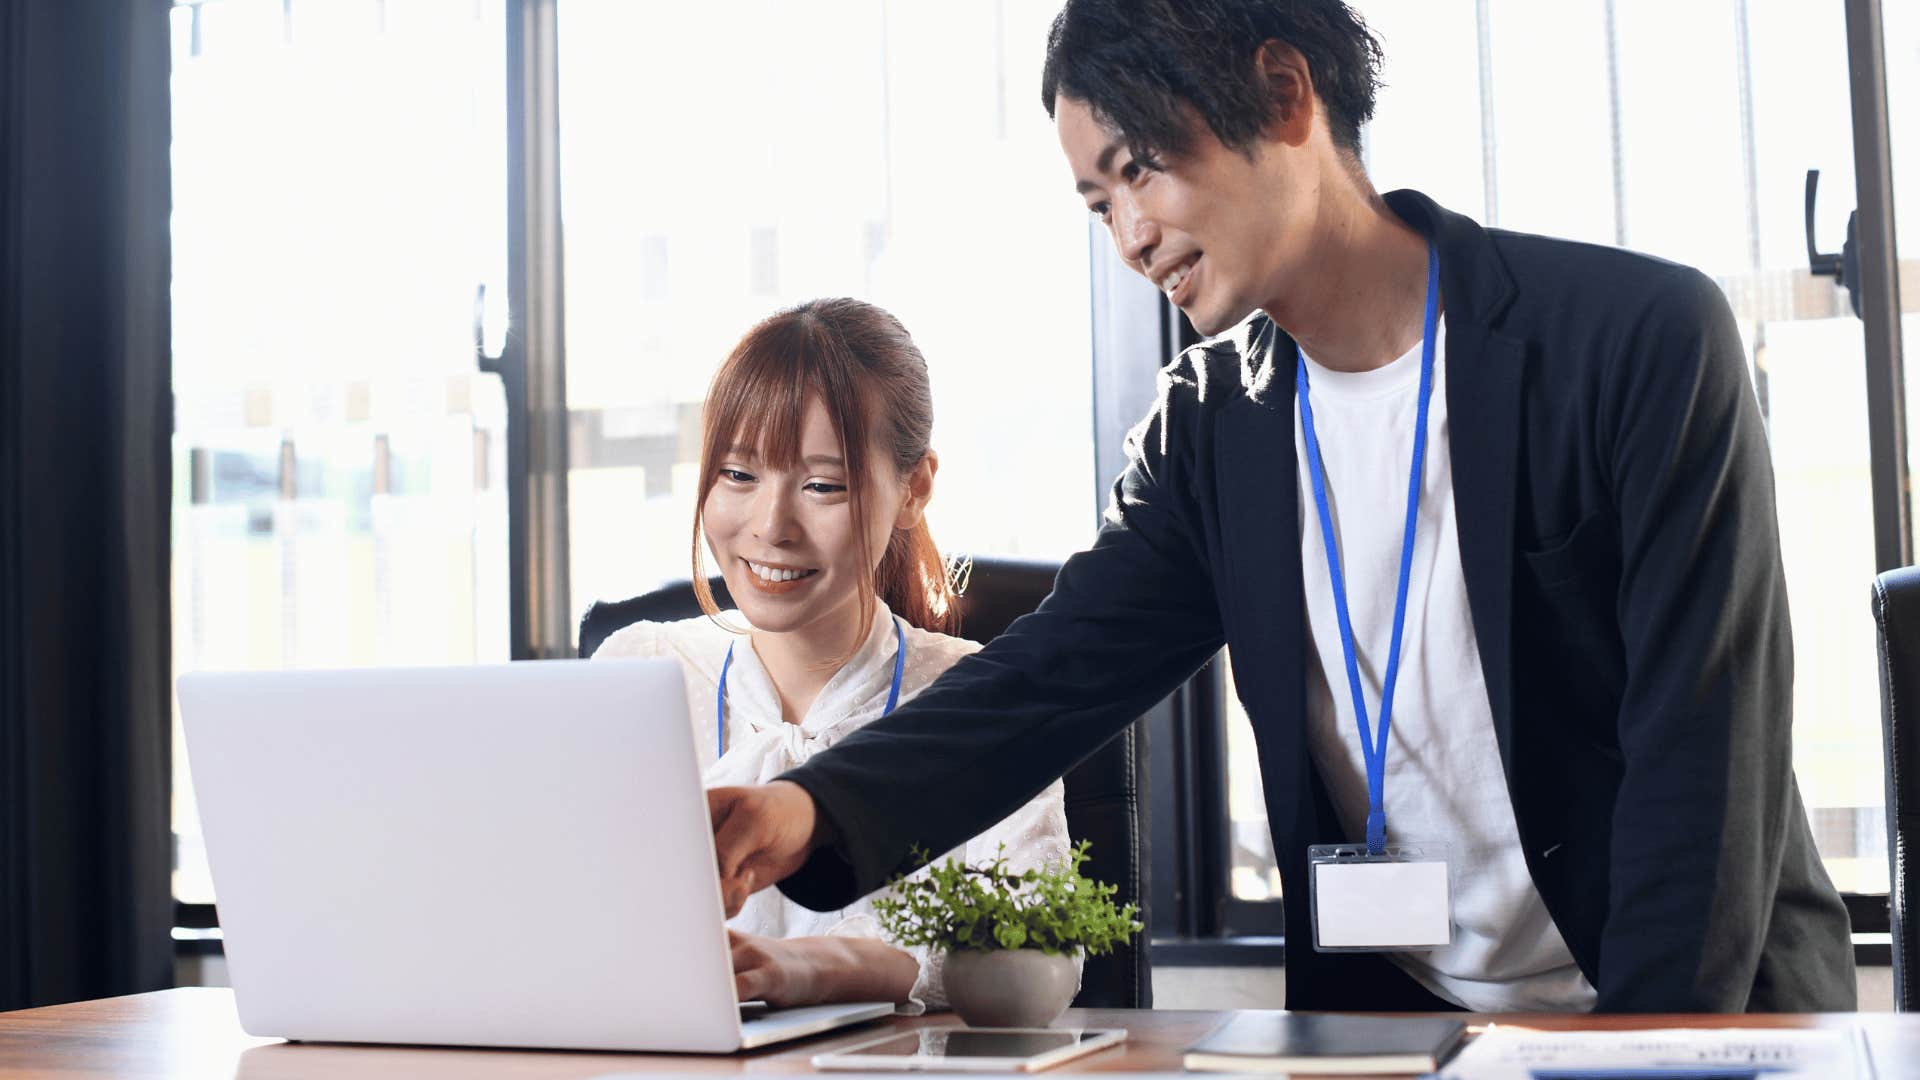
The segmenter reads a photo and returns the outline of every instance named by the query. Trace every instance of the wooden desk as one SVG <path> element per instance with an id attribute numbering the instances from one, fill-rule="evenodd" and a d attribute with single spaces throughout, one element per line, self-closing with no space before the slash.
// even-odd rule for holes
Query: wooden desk
<path id="1" fill-rule="evenodd" d="M 230 990 L 185 988 L 155 993 L 0 1014 L 0 1078 L 13 1076 L 283 1080 L 342 1077 L 585 1078 L 620 1073 L 781 1075 L 812 1072 L 807 1059 L 824 1048 L 868 1038 L 886 1028 L 873 1024 L 830 1039 L 817 1039 L 730 1057 L 289 1044 L 246 1036 L 237 1024 Z M 1677 1027 L 1776 1027 L 1866 1029 L 1880 1080 L 1920 1077 L 1920 1014 L 1828 1014 L 1783 1016 L 1543 1016 L 1477 1017 L 1553 1029 Z M 1075 1072 L 1179 1071 L 1181 1051 L 1229 1017 L 1231 1013 L 1163 1010 L 1074 1010 L 1061 1023 L 1128 1028 L 1128 1043 L 1044 1074 Z M 949 1014 L 883 1022 L 899 1029 L 953 1021 Z"/>

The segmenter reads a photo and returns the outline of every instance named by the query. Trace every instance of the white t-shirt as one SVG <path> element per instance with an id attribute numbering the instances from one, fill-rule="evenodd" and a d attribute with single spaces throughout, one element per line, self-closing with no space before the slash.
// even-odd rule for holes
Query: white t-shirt
<path id="1" fill-rule="evenodd" d="M 880 603 L 866 640 L 825 685 L 799 724 L 784 722 L 777 689 L 746 636 L 734 634 L 705 616 L 671 623 L 641 622 L 622 629 L 604 641 L 592 659 L 667 657 L 680 661 L 693 731 L 707 787 L 756 784 L 771 781 L 884 713 L 898 649 L 893 615 Z M 992 861 L 1003 843 L 1010 870 L 1018 871 L 1066 861 L 1069 845 L 1061 781 L 1056 781 L 1012 815 L 933 862 L 959 857 L 972 864 Z M 798 905 L 773 888 L 754 893 L 728 925 L 737 931 L 770 937 L 833 936 L 884 937 L 869 895 L 838 911 L 822 913 Z M 904 626 L 907 649 L 899 700 L 903 703 L 915 697 L 962 657 L 980 649 L 976 642 Z M 912 947 L 920 972 L 902 1013 L 913 1014 L 944 1007 L 943 953 Z M 725 752 L 718 745 L 716 696 L 721 670 L 731 644 L 734 660 L 727 672 Z M 744 629 L 750 625 L 738 610 L 720 616 L 728 625 Z"/>
<path id="2" fill-rule="evenodd" d="M 1394 709 L 1387 751 L 1384 799 L 1389 840 L 1448 842 L 1452 847 L 1454 943 L 1430 952 L 1389 953 L 1390 958 L 1436 995 L 1475 1011 L 1590 1011 L 1597 994 L 1577 966 L 1529 875 L 1500 758 L 1462 570 L 1451 469 L 1443 328 L 1438 337 L 1424 468 Z M 1377 731 L 1380 696 L 1390 647 L 1418 403 L 1421 345 L 1383 368 L 1357 373 L 1331 371 L 1303 355 L 1370 725 Z M 1302 427 L 1296 417 L 1302 568 L 1314 659 L 1308 670 L 1308 720 L 1311 751 L 1350 842 L 1363 842 L 1370 798 Z"/>

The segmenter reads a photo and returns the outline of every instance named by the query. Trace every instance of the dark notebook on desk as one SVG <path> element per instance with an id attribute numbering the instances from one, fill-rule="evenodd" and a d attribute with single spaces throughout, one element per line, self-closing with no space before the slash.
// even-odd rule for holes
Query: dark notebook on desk
<path id="1" fill-rule="evenodd" d="M 1435 1071 L 1464 1036 L 1466 1024 L 1456 1019 L 1415 1017 L 1409 1018 L 1279 1012 L 1248 1012 L 1235 1017 L 1185 1053 L 1184 1066 L 1189 1070 L 1228 1072 L 1298 1072 L 1316 1074 L 1417 1074 Z"/>

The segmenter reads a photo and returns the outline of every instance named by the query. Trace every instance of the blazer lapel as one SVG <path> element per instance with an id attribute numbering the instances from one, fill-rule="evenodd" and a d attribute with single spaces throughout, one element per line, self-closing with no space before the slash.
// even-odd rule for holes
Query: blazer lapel
<path id="1" fill-rule="evenodd" d="M 1416 191 L 1396 191 L 1384 197 L 1389 208 L 1438 247 L 1446 328 L 1447 397 L 1454 490 L 1463 573 L 1497 740 L 1510 787 L 1513 779 L 1513 584 L 1522 398 L 1526 351 L 1523 341 L 1494 329 L 1518 291 L 1487 231 L 1469 219 L 1447 211 Z"/>
<path id="2" fill-rule="evenodd" d="M 1462 567 L 1496 735 L 1508 778 L 1512 778 L 1513 682 L 1513 592 L 1515 517 L 1520 446 L 1520 417 L 1525 351 L 1522 343 L 1463 316 L 1447 320 L 1447 396 L 1452 470 Z"/>

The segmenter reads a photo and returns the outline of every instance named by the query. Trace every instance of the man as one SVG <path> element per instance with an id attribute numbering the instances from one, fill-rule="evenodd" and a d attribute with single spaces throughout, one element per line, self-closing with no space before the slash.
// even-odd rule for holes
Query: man
<path id="1" fill-rule="evenodd" d="M 1852 1009 L 1856 1000 L 1847 915 L 1816 854 L 1790 764 L 1791 645 L 1768 454 L 1733 318 L 1713 283 L 1693 270 L 1626 252 L 1481 228 L 1412 191 L 1376 195 L 1359 164 L 1358 131 L 1372 111 L 1380 51 L 1358 16 L 1334 0 L 1070 0 L 1052 30 L 1043 90 L 1077 186 L 1131 268 L 1152 279 L 1204 334 L 1232 333 L 1189 350 L 1165 372 L 1156 409 L 1136 430 L 1098 540 L 1068 562 L 1044 605 L 915 701 L 771 784 L 710 795 L 728 904 L 772 882 L 809 907 L 836 908 L 1008 813 L 1230 645 L 1236 684 L 1254 726 L 1286 912 L 1290 1008 L 1704 1011 Z M 1313 921 L 1310 845 L 1362 840 L 1373 855 L 1411 841 L 1452 882 L 1405 896 L 1366 894 L 1389 915 L 1382 942 L 1438 909 L 1449 935 L 1376 952 L 1319 951 L 1334 904 Z"/>

